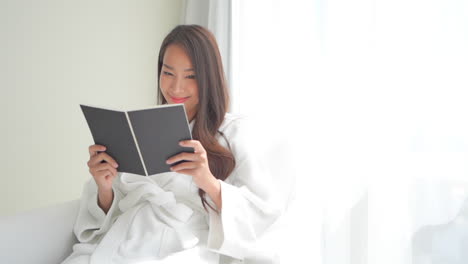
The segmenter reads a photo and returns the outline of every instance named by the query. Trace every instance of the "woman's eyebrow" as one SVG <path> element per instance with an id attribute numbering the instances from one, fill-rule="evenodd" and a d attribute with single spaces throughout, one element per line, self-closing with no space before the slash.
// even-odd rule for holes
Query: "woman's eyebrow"
<path id="1" fill-rule="evenodd" d="M 171 70 L 174 70 L 174 67 L 168 65 L 163 63 L 163 67 L 164 66 Z M 190 71 L 194 71 L 194 69 L 193 68 L 189 68 L 184 70 L 186 72 Z"/>
<path id="2" fill-rule="evenodd" d="M 173 67 L 166 64 L 163 64 L 163 66 L 167 67 L 169 69 L 174 70 L 174 68 Z"/>

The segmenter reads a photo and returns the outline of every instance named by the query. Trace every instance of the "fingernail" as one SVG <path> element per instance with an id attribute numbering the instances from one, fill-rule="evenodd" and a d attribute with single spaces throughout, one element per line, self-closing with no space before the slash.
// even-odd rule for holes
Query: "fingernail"
<path id="1" fill-rule="evenodd" d="M 114 167 L 117 168 L 118 166 L 118 164 L 114 163 Z"/>
<path id="2" fill-rule="evenodd" d="M 169 160 L 166 160 L 166 164 L 170 164 Z"/>

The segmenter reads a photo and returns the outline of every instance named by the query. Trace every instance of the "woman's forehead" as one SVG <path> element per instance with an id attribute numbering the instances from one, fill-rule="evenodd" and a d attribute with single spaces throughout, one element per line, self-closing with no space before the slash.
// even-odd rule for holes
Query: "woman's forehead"
<path id="1" fill-rule="evenodd" d="M 166 50 L 164 56 L 163 61 L 163 65 L 168 68 L 172 70 L 193 70 L 193 66 L 189 56 L 188 56 L 187 52 L 183 48 L 178 45 L 169 45 Z"/>

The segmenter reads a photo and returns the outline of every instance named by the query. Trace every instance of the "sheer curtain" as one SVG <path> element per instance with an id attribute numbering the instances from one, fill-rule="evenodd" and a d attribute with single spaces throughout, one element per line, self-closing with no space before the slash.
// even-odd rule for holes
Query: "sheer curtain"
<path id="1" fill-rule="evenodd" d="M 468 205 L 465 201 L 468 196 L 468 103 L 468 48 L 468 5 L 467 1 L 377 0 L 324 0 L 306 1 L 266 0 L 250 1 L 232 1 L 231 85 L 234 110 L 253 116 L 277 133 L 286 134 L 292 147 L 291 158 L 297 171 L 297 195 L 290 213 L 289 232 L 283 237 L 291 245 L 282 252 L 284 263 L 308 260 L 320 263 L 467 263 L 468 236 L 461 230 L 468 230 Z"/>
<path id="2" fill-rule="evenodd" d="M 468 91 L 468 2 L 456 0 L 397 0 L 393 1 L 373 0 L 314 0 L 198 1 L 186 0 L 182 22 L 204 25 L 214 32 L 220 44 L 232 94 L 232 111 L 250 115 L 272 132 L 265 136 L 272 141 L 279 139 L 289 144 L 288 157 L 292 162 L 291 172 L 280 176 L 286 178 L 297 176 L 296 198 L 289 212 L 288 228 L 282 239 L 290 245 L 281 250 L 282 262 L 347 263 L 467 263 L 468 219 L 468 121 Z"/>

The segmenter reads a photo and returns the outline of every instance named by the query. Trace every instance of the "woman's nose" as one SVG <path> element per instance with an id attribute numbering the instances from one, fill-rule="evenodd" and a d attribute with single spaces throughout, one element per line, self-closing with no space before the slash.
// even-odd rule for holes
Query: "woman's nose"
<path id="1" fill-rule="evenodd" d="M 183 84 L 182 80 L 181 80 L 178 78 L 176 78 L 173 83 L 172 88 L 173 92 L 183 92 Z"/>

